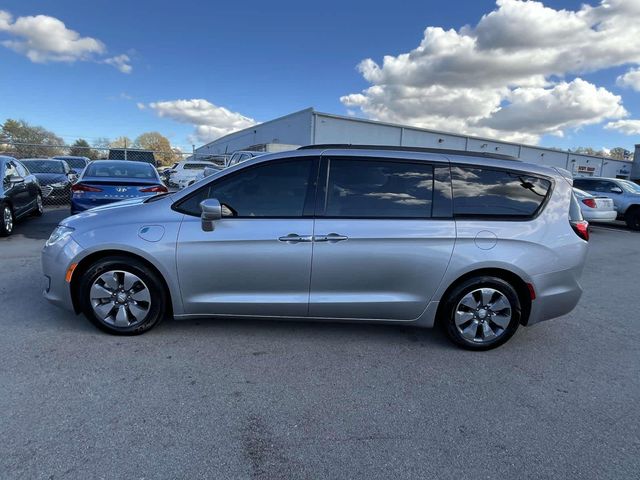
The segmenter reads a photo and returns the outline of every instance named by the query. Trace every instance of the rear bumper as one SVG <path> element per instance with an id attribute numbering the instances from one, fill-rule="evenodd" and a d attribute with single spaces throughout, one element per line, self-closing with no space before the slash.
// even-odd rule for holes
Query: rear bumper
<path id="1" fill-rule="evenodd" d="M 532 301 L 531 311 L 527 323 L 528 326 L 547 320 L 553 319 L 569 313 L 575 308 L 579 301 L 583 291 L 578 279 L 583 271 L 581 267 L 535 276 L 531 279 L 536 293 L 536 299 Z"/>
<path id="2" fill-rule="evenodd" d="M 584 219 L 590 222 L 608 222 L 616 220 L 618 213 L 614 210 L 606 210 L 602 211 L 596 210 L 591 211 L 583 210 L 583 215 Z"/>

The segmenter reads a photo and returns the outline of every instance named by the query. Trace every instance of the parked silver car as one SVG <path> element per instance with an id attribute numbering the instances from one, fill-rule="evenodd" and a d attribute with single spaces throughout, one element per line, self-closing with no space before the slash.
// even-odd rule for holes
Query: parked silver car
<path id="1" fill-rule="evenodd" d="M 593 177 L 584 177 L 574 179 L 574 186 L 591 194 L 600 196 L 604 196 L 613 200 L 619 219 L 624 220 L 629 228 L 636 230 L 640 230 L 640 185 L 625 179 L 620 179 Z"/>
<path id="2" fill-rule="evenodd" d="M 574 188 L 573 191 L 579 203 L 583 217 L 588 222 L 611 222 L 617 219 L 617 213 L 614 207 L 613 200 L 604 196 L 595 196 L 577 188 Z"/>
<path id="3" fill-rule="evenodd" d="M 520 325 L 530 325 L 571 312 L 581 296 L 579 281 L 587 250 L 588 233 L 566 172 L 520 162 L 458 152 L 353 147 L 325 148 L 317 147 L 261 156 L 222 171 L 180 192 L 107 205 L 67 218 L 55 229 L 42 252 L 46 299 L 75 312 L 83 312 L 97 327 L 114 334 L 136 334 L 149 330 L 167 314 L 177 319 L 208 317 L 302 319 L 402 324 L 431 327 L 439 323 L 456 344 L 472 349 L 488 349 L 506 342 Z"/>

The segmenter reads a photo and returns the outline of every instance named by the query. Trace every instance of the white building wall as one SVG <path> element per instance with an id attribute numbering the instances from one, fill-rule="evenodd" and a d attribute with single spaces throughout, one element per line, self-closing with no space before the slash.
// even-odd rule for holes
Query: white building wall
<path id="1" fill-rule="evenodd" d="M 292 147 L 314 144 L 342 144 L 391 145 L 448 149 L 508 155 L 532 163 L 563 168 L 571 172 L 576 176 L 630 176 L 632 162 L 574 154 L 570 152 L 435 131 L 316 112 L 312 109 L 307 109 L 226 136 L 196 150 L 197 154 L 211 154 L 230 153 L 257 145 L 270 145 L 275 146 L 285 144 Z"/>

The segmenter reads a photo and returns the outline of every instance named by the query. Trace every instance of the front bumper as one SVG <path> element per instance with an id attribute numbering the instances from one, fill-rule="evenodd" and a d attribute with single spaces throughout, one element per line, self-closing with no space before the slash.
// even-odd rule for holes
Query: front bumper
<path id="1" fill-rule="evenodd" d="M 532 301 L 531 310 L 527 324 L 529 326 L 547 320 L 553 319 L 569 313 L 575 308 L 579 301 L 583 291 L 578 279 L 582 273 L 582 268 L 574 268 L 535 276 L 531 279 L 536 293 L 536 299 Z"/>
<path id="2" fill-rule="evenodd" d="M 46 299 L 52 303 L 62 308 L 69 310 L 74 311 L 74 307 L 71 293 L 70 284 L 66 282 L 65 277 L 68 269 L 82 250 L 82 248 L 71 236 L 67 241 L 59 245 L 45 246 L 42 251 L 41 256 L 43 272 L 45 277 L 45 288 L 43 294 Z"/>

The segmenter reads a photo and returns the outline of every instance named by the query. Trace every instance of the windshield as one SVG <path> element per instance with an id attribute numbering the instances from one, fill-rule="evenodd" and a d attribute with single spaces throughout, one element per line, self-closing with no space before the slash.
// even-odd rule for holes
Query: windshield
<path id="1" fill-rule="evenodd" d="M 44 160 L 23 160 L 22 163 L 28 168 L 31 173 L 49 173 L 64 174 L 65 170 L 62 161 Z"/>
<path id="2" fill-rule="evenodd" d="M 96 161 L 88 165 L 84 173 L 84 177 L 106 177 L 125 178 L 148 179 L 158 179 L 155 170 L 150 164 L 140 162 L 140 163 L 121 161 Z"/>
<path id="3" fill-rule="evenodd" d="M 65 158 L 64 160 L 73 168 L 82 168 L 86 167 L 87 161 L 81 158 Z"/>
<path id="4" fill-rule="evenodd" d="M 626 191 L 630 193 L 636 193 L 640 194 L 640 185 L 637 184 L 633 182 L 626 180 L 619 180 L 619 183 L 622 188 Z"/>

